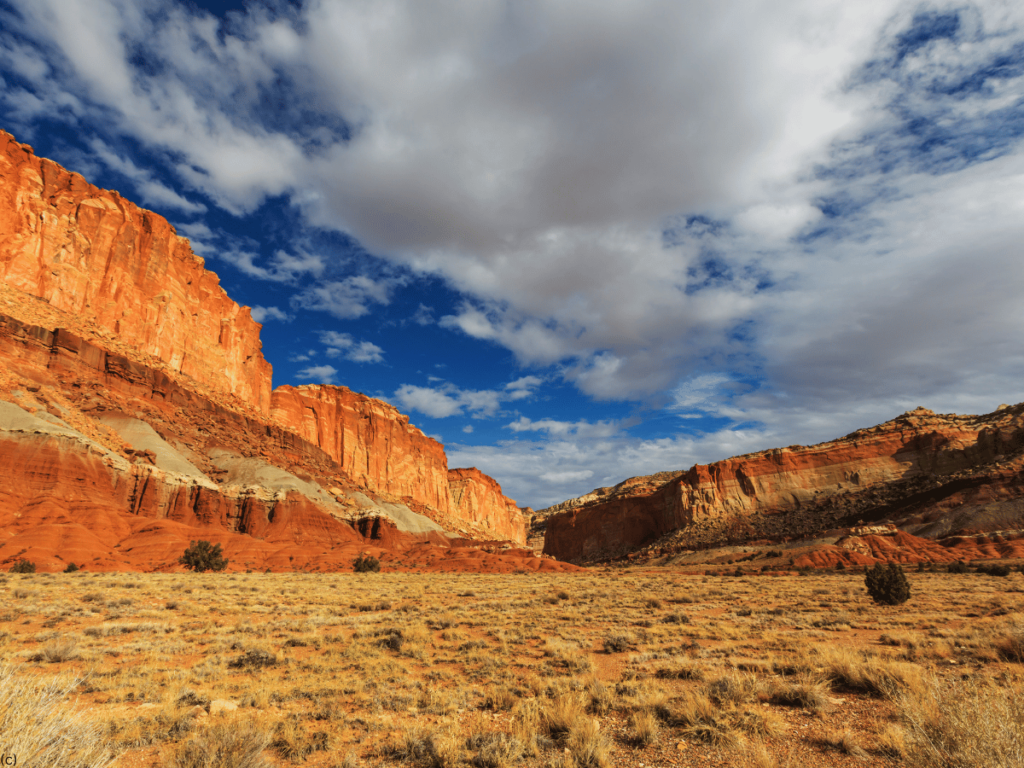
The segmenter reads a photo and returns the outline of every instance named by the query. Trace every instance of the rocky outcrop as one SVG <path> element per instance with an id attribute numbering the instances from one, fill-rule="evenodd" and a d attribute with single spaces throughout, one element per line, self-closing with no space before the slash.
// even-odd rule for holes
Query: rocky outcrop
<path id="1" fill-rule="evenodd" d="M 25 556 L 50 571 L 72 561 L 95 568 L 171 569 L 189 541 L 201 538 L 221 543 L 236 568 L 348 569 L 359 551 L 379 555 L 389 568 L 556 570 L 565 568 L 493 540 L 523 536 L 498 485 L 481 474 L 464 522 L 454 510 L 443 446 L 419 432 L 391 405 L 338 387 L 284 387 L 271 394 L 270 367 L 260 353 L 259 326 L 220 289 L 218 280 L 164 219 L 89 184 L 0 132 L 0 565 Z"/>
<path id="2" fill-rule="evenodd" d="M 513 501 L 505 496 L 497 482 L 475 468 L 449 469 L 448 476 L 453 512 L 460 520 L 470 522 L 492 534 L 492 538 L 505 538 L 522 545 L 526 545 L 526 528 L 523 514 Z"/>
<path id="3" fill-rule="evenodd" d="M 453 543 L 435 522 L 404 505 L 371 495 L 371 491 L 349 480 L 329 454 L 290 431 L 225 407 L 163 372 L 111 352 L 62 329 L 52 331 L 0 315 L 0 393 L 11 400 L 0 400 L 0 564 L 27 557 L 44 570 L 62 570 L 70 561 L 92 570 L 172 568 L 188 543 L 199 538 L 221 543 L 234 569 L 293 569 L 346 570 L 360 551 L 376 555 L 391 569 L 428 568 L 443 570 L 558 570 L 560 564 L 463 540 Z"/>
<path id="4" fill-rule="evenodd" d="M 122 198 L 117 192 L 103 191 L 51 161 L 36 157 L 31 149 L 0 130 L 0 282 L 101 328 L 122 342 L 165 363 L 171 373 L 186 375 L 203 385 L 235 397 L 238 404 L 266 416 L 270 408 L 271 368 L 262 355 L 258 324 L 251 318 L 249 309 L 234 303 L 220 286 L 218 276 L 204 268 L 204 262 L 165 219 Z"/>
<path id="5" fill-rule="evenodd" d="M 750 539 L 810 536 L 841 524 L 852 525 L 860 520 L 893 522 L 912 533 L 934 537 L 949 535 L 956 530 L 1005 528 L 1009 524 L 1024 524 L 1024 492 L 1019 473 L 1024 464 L 1024 404 L 981 416 L 938 415 L 920 408 L 881 425 L 811 447 L 797 446 L 745 455 L 709 465 L 696 465 L 686 472 L 631 479 L 611 489 L 603 489 L 560 505 L 555 514 L 540 512 L 537 517 L 546 519 L 545 554 L 576 562 L 613 558 L 638 550 L 671 533 L 674 548 L 699 547 Z"/>
<path id="6" fill-rule="evenodd" d="M 307 385 L 298 387 L 282 386 L 272 392 L 271 415 L 276 422 L 323 450 L 335 460 L 349 479 L 365 488 L 397 497 L 407 497 L 444 515 L 450 512 L 447 460 L 442 445 L 408 423 L 409 419 L 388 403 L 353 392 L 345 387 Z"/>

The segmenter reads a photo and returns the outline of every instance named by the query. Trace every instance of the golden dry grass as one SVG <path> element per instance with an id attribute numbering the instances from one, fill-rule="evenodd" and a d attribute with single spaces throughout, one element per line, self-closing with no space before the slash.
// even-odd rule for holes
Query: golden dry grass
<path id="1" fill-rule="evenodd" d="M 31 701 L 16 692 L 51 690 L 46 709 L 85 758 L 36 759 L 31 765 L 101 765 L 106 750 L 126 768 L 211 768 L 407 766 L 777 766 L 1000 765 L 1015 766 L 1021 710 L 1024 579 L 911 572 L 912 601 L 897 608 L 874 606 L 864 591 L 861 574 L 831 573 L 771 578 L 695 576 L 668 570 L 596 570 L 580 576 L 388 574 L 1 574 L 0 649 L 9 663 L 5 688 L 31 720 Z M 983 753 L 989 734 L 1010 748 Z"/>

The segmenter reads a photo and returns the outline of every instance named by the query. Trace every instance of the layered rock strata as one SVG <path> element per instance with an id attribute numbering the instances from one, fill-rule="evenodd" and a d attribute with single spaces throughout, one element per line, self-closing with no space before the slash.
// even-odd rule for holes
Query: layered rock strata
<path id="1" fill-rule="evenodd" d="M 9 287 L 46 301 L 54 308 L 90 320 L 125 343 L 166 363 L 170 370 L 237 398 L 238 404 L 265 416 L 270 408 L 271 367 L 262 356 L 258 325 L 247 309 L 232 301 L 190 246 L 163 217 L 139 208 L 116 193 L 102 190 L 51 161 L 36 157 L 31 149 L 0 130 L 0 280 Z"/>
<path id="2" fill-rule="evenodd" d="M 447 461 L 443 446 L 410 424 L 408 418 L 388 403 L 353 392 L 345 387 L 306 385 L 297 387 L 283 386 L 273 390 L 271 412 L 274 420 L 331 456 L 352 481 L 366 488 L 398 497 L 408 497 L 445 515 L 451 513 Z"/>
<path id="3" fill-rule="evenodd" d="M 938 538 L 960 530 L 1024 526 L 1024 489 L 1020 472 L 1024 462 L 1024 404 L 981 416 L 938 415 L 920 408 L 884 424 L 811 447 L 797 446 L 749 454 L 708 465 L 696 465 L 686 472 L 631 479 L 612 489 L 602 489 L 537 515 L 546 528 L 544 553 L 577 563 L 612 558 L 633 552 L 671 533 L 675 548 L 697 547 L 762 538 L 781 539 L 815 535 L 842 524 L 853 525 L 859 520 L 891 520 L 910 532 Z"/>
<path id="4" fill-rule="evenodd" d="M 504 496 L 500 486 L 495 480 L 475 468 L 462 468 L 448 470 L 448 480 L 454 514 L 461 520 L 475 523 L 498 538 L 508 539 L 522 545 L 526 545 L 526 528 L 523 514 L 514 501 Z"/>
<path id="5" fill-rule="evenodd" d="M 27 557 L 46 570 L 62 569 L 70 561 L 94 570 L 171 568 L 189 541 L 202 538 L 221 543 L 236 568 L 345 570 L 359 551 L 379 555 L 390 568 L 423 567 L 441 569 L 551 570 L 555 565 L 511 549 L 496 553 L 487 541 L 478 558 L 469 551 L 482 545 L 449 538 L 437 523 L 400 503 L 373 496 L 370 490 L 351 481 L 329 454 L 289 430 L 223 407 L 160 371 L 106 350 L 60 328 L 54 332 L 0 315 L 0 391 L 11 400 L 0 400 L 0 563 Z"/>
<path id="6" fill-rule="evenodd" d="M 271 393 L 271 368 L 262 356 L 258 324 L 221 289 L 218 279 L 165 219 L 90 184 L 0 132 L 0 445 L 0 543 L 0 563 L 28 553 L 54 564 L 84 545 L 101 567 L 168 567 L 189 537 L 221 539 L 236 552 L 255 551 L 271 567 L 308 567 L 348 567 L 352 548 L 372 547 L 396 557 L 412 548 L 428 547 L 415 560 L 446 569 L 480 566 L 466 551 L 504 537 L 523 542 L 517 509 L 485 475 L 473 480 L 482 486 L 462 521 L 452 499 L 444 447 L 417 430 L 392 406 L 339 387 L 283 387 Z M 500 548 L 498 569 L 536 569 L 540 560 Z M 435 548 L 463 553 L 428 554 Z"/>

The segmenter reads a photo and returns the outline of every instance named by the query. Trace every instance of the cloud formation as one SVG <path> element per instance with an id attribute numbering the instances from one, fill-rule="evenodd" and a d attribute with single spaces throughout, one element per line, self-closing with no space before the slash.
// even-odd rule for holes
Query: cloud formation
<path id="1" fill-rule="evenodd" d="M 468 414 L 474 418 L 492 417 L 498 414 L 502 403 L 523 400 L 531 397 L 542 381 L 539 377 L 526 376 L 509 383 L 500 389 L 484 390 L 466 390 L 434 377 L 430 379 L 438 384 L 433 387 L 423 387 L 407 384 L 401 386 L 394 394 L 394 400 L 401 408 L 418 412 L 433 418 L 445 418 L 459 415 Z"/>
<path id="2" fill-rule="evenodd" d="M 331 358 L 342 357 L 353 362 L 366 363 L 383 363 L 383 349 L 368 341 L 356 342 L 349 334 L 332 331 L 325 331 L 320 333 L 320 340 L 327 348 L 326 355 Z"/>
<path id="3" fill-rule="evenodd" d="M 818 440 L 891 415 L 898 405 L 983 409 L 1020 398 L 1024 220 L 1024 8 L 1002 0 L 959 3 L 910 0 L 728 2 L 533 0 L 521 3 L 312 0 L 299 6 L 255 2 L 228 23 L 172 0 L 10 0 L 0 8 L 0 103 L 13 126 L 32 130 L 44 116 L 109 132 L 88 144 L 98 163 L 132 180 L 149 202 L 195 217 L 209 205 L 242 216 L 269 199 L 284 199 L 309 227 L 349 235 L 366 249 L 365 258 L 346 265 L 303 244 L 265 255 L 196 221 L 181 227 L 203 256 L 224 259 L 246 276 L 292 288 L 290 311 L 321 311 L 340 321 L 369 321 L 420 277 L 438 278 L 458 295 L 456 302 L 414 301 L 405 318 L 508 351 L 526 370 L 519 384 L 400 386 L 397 404 L 429 416 L 497 417 L 553 380 L 566 380 L 593 401 L 636 401 L 679 417 L 717 416 L 733 423 L 729 431 L 661 442 L 632 437 L 619 422 L 532 414 L 507 425 L 520 438 L 498 447 L 460 448 L 471 463 L 520 462 L 522 479 L 543 478 L 538 493 L 565 492 L 572 483 L 603 482 L 616 464 L 645 472 L 766 441 Z M 162 161 L 178 190 L 112 149 L 123 136 Z M 327 354 L 361 362 L 381 362 L 382 349 L 340 333 Z M 331 365 L 305 369 L 333 379 Z M 283 310 L 256 307 L 266 320 Z"/>

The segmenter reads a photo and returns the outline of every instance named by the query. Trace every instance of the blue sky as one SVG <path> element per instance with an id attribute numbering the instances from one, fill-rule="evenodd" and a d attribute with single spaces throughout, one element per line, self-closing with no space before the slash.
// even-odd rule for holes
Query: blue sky
<path id="1" fill-rule="evenodd" d="M 1013 2 L 941 3 L 804 0 L 705 3 L 674 0 L 436 0 L 309 0 L 302 2 L 143 0 L 0 0 L 0 125 L 47 156 L 165 216 L 186 234 L 234 299 L 255 308 L 276 383 L 333 382 L 392 402 L 445 445 L 452 466 L 479 466 L 521 504 L 542 507 L 634 475 L 683 468 L 753 450 L 829 439 L 921 405 L 940 412 L 979 413 L 1023 399 L 1024 349 L 1024 10 Z"/>

